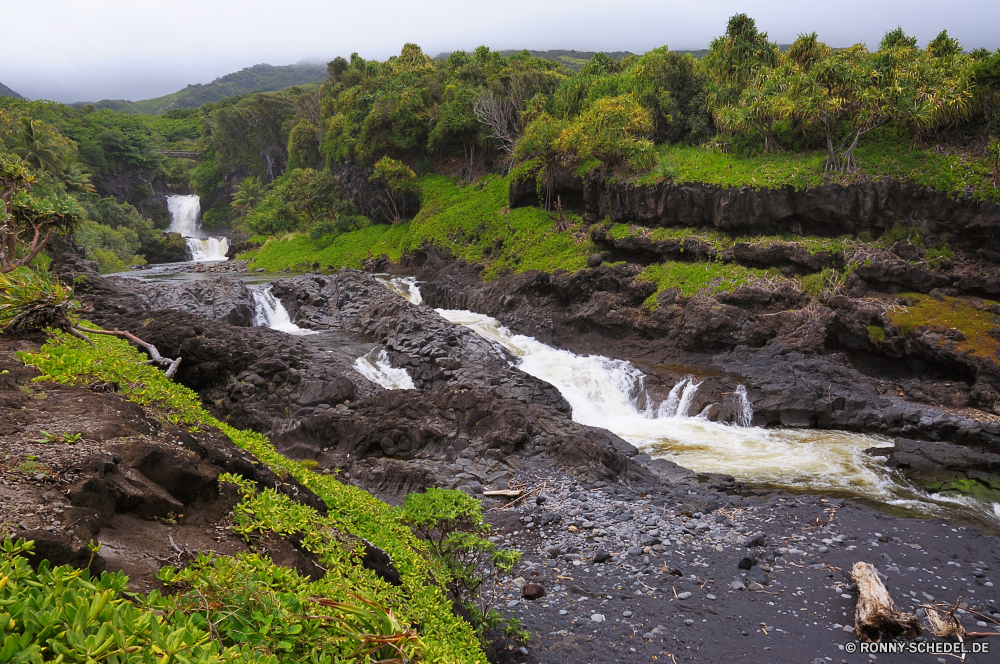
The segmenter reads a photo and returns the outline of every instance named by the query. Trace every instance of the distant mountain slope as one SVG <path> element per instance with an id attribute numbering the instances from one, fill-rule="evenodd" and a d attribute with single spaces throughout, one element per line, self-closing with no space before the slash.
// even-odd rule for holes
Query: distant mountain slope
<path id="1" fill-rule="evenodd" d="M 555 60 L 563 64 L 572 71 L 578 71 L 597 53 L 571 50 L 551 50 L 541 51 L 528 49 L 529 54 L 535 57 Z M 626 51 L 612 52 L 605 53 L 616 60 L 620 60 L 634 53 Z M 522 51 L 517 49 L 499 50 L 498 52 L 507 57 Z M 447 59 L 452 53 L 441 53 L 436 57 L 440 60 Z"/>
<path id="2" fill-rule="evenodd" d="M 1 83 L 0 84 L 0 96 L 3 96 L 15 98 L 23 98 L 22 96 L 13 90 Z"/>
<path id="3" fill-rule="evenodd" d="M 302 63 L 285 66 L 274 66 L 267 64 L 259 64 L 219 78 L 208 84 L 190 85 L 175 93 L 158 98 L 134 102 L 122 100 L 103 100 L 92 104 L 97 108 L 117 110 L 129 113 L 154 115 L 177 109 L 196 108 L 207 102 L 214 102 L 228 97 L 260 91 L 275 91 L 290 87 L 322 82 L 327 76 L 326 66 L 322 64 L 309 64 Z M 87 102 L 80 102 L 72 105 L 79 108 L 91 104 Z"/>
<path id="4" fill-rule="evenodd" d="M 535 57 L 551 59 L 560 62 L 573 72 L 578 72 L 597 52 L 566 50 L 548 50 L 544 51 L 528 50 L 531 55 Z M 708 54 L 708 48 L 697 50 L 681 50 L 676 52 L 693 55 L 697 60 Z M 604 52 L 614 59 L 619 61 L 630 55 L 637 55 L 628 51 L 618 51 L 616 52 Z M 503 56 L 508 57 L 521 51 L 512 49 L 499 51 Z M 789 48 L 790 44 L 778 44 L 778 48 L 783 52 Z M 446 59 L 451 53 L 438 54 L 437 59 Z"/>

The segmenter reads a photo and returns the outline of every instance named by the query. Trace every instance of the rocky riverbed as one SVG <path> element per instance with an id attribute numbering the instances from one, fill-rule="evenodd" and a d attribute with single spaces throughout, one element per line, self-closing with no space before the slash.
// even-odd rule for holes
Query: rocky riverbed
<path id="1" fill-rule="evenodd" d="M 457 488 L 478 496 L 492 488 L 524 491 L 517 501 L 483 498 L 496 539 L 525 553 L 514 580 L 499 590 L 502 605 L 535 635 L 527 645 L 499 642 L 492 657 L 504 662 L 621 661 L 872 661 L 840 649 L 851 641 L 856 590 L 846 572 L 859 560 L 875 564 L 900 607 L 962 600 L 960 619 L 968 630 L 994 631 L 998 599 L 991 583 L 1000 563 L 997 539 L 960 523 L 899 518 L 847 499 L 784 492 L 651 457 L 606 428 L 581 424 L 559 389 L 522 369 L 507 349 L 398 295 L 369 273 L 294 276 L 269 286 L 298 329 L 315 334 L 297 336 L 255 325 L 254 297 L 245 280 L 226 274 L 177 283 L 89 277 L 80 289 L 90 321 L 139 333 L 166 355 L 184 357 L 178 380 L 197 391 L 218 418 L 268 434 L 279 450 L 394 502 L 429 485 Z M 305 502 L 316 497 L 262 470 L 217 432 L 186 433 L 162 428 L 107 387 L 69 388 L 29 383 L 32 374 L 11 353 L 38 347 L 39 338 L 7 338 L 3 353 L 10 422 L 0 434 L 6 452 L 0 518 L 6 531 L 44 539 L 54 560 L 84 565 L 90 536 L 110 543 L 95 564 L 128 571 L 142 590 L 157 565 L 181 562 L 194 550 L 241 551 L 245 545 L 225 535 L 233 497 L 215 490 L 214 478 L 235 466 Z M 458 267 L 424 270 L 423 296 L 431 305 L 491 312 L 516 329 L 571 350 L 633 360 L 650 377 L 647 399 L 662 400 L 695 363 L 705 368 L 696 411 L 745 384 L 760 424 L 839 427 L 900 437 L 883 445 L 891 466 L 952 481 L 991 482 L 999 429 L 986 413 L 956 410 L 882 394 L 846 357 L 818 356 L 786 343 L 813 323 L 805 319 L 762 348 L 736 347 L 724 355 L 672 349 L 630 332 L 611 345 L 605 326 L 586 333 L 593 320 L 608 320 L 636 286 L 623 267 L 600 266 L 581 275 L 561 277 L 520 276 L 492 286 L 475 282 Z M 353 361 L 383 351 L 392 368 L 406 370 L 415 389 L 388 389 L 358 372 Z M 81 402 L 90 414 L 75 451 L 44 442 L 41 431 L 63 431 Z M 267 546 L 275 560 L 312 573 L 295 544 L 279 541 Z M 688 301 L 692 313 L 715 305 Z M 181 508 L 192 519 L 170 523 Z M 907 657 L 906 661 L 938 661 L 938 656 Z"/>

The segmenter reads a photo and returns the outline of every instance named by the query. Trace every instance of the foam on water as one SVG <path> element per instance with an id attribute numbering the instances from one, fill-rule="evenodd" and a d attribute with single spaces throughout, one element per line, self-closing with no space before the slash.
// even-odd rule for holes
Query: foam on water
<path id="1" fill-rule="evenodd" d="M 253 325 L 266 327 L 295 335 L 307 335 L 320 334 L 317 331 L 301 328 L 292 322 L 287 311 L 279 299 L 275 298 L 271 292 L 271 286 L 264 290 L 255 290 L 251 291 L 254 303 Z"/>
<path id="2" fill-rule="evenodd" d="M 689 377 L 680 381 L 658 407 L 637 408 L 638 398 L 643 392 L 643 374 L 629 362 L 598 356 L 582 356 L 547 346 L 531 337 L 513 334 L 494 319 L 467 311 L 438 309 L 438 313 L 451 322 L 464 325 L 516 356 L 518 368 L 555 386 L 572 406 L 574 421 L 608 429 L 654 457 L 665 458 L 700 472 L 724 473 L 745 481 L 788 488 L 792 490 L 853 496 L 937 516 L 949 508 L 966 507 L 996 523 L 1000 508 L 968 499 L 926 494 L 906 484 L 885 467 L 884 461 L 863 453 L 866 448 L 887 445 L 886 438 L 836 431 L 809 429 L 766 429 L 752 426 L 753 410 L 743 385 L 735 393 L 739 409 L 736 426 L 709 421 L 702 413 L 692 416 L 689 411 L 699 384 Z"/>
<path id="3" fill-rule="evenodd" d="M 405 369 L 392 367 L 389 362 L 387 351 L 382 349 L 373 362 L 368 355 L 360 357 L 354 362 L 354 367 L 365 377 L 388 390 L 416 389 L 411 377 Z"/>

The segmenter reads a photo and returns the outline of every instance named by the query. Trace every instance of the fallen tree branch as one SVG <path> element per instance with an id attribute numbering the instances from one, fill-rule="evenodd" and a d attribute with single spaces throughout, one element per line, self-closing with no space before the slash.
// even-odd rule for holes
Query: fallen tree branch
<path id="1" fill-rule="evenodd" d="M 882 640 L 884 636 L 900 637 L 910 639 L 920 636 L 921 628 L 919 618 L 914 614 L 900 611 L 896 608 L 889 592 L 881 580 L 875 567 L 871 563 L 856 562 L 852 568 L 851 575 L 858 587 L 859 594 L 855 615 L 855 631 L 861 641 L 869 642 Z"/>
<path id="2" fill-rule="evenodd" d="M 983 638 L 1000 636 L 1000 632 L 967 632 L 955 614 L 961 607 L 962 598 L 960 597 L 953 605 L 939 603 L 935 604 L 924 604 L 920 605 L 926 612 L 929 629 L 934 635 L 942 638 L 955 637 L 962 642 L 965 637 L 978 638 Z M 994 619 L 969 609 L 962 609 L 967 612 L 987 619 L 995 624 L 1000 624 Z"/>
<path id="3" fill-rule="evenodd" d="M 72 326 L 71 331 L 75 336 L 79 336 L 89 342 L 90 340 L 83 337 L 80 333 L 101 334 L 122 337 L 143 348 L 149 353 L 151 359 L 143 364 L 166 366 L 165 376 L 170 379 L 175 375 L 182 358 L 180 357 L 173 359 L 163 357 L 153 345 L 144 341 L 132 334 L 126 331 L 113 330 L 113 331 L 85 328 L 77 326 Z"/>

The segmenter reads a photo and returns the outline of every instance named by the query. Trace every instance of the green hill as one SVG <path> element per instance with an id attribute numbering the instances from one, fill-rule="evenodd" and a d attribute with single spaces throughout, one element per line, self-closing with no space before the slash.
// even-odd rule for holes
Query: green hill
<path id="1" fill-rule="evenodd" d="M 528 49 L 528 53 L 535 57 L 554 60 L 561 63 L 572 71 L 579 71 L 597 52 L 591 52 L 568 50 L 549 50 L 541 51 Z M 605 53 L 616 60 L 620 60 L 634 53 L 626 51 L 612 52 Z M 497 51 L 507 58 L 522 51 L 515 49 Z M 451 53 L 441 53 L 436 57 L 440 60 L 447 59 Z"/>
<path id="2" fill-rule="evenodd" d="M 123 100 L 102 100 L 96 103 L 84 102 L 73 104 L 77 109 L 91 104 L 97 108 L 121 111 L 128 113 L 155 115 L 176 109 L 196 108 L 208 102 L 215 102 L 228 97 L 262 91 L 274 91 L 292 87 L 322 82 L 327 76 L 326 65 L 301 63 L 285 66 L 274 66 L 267 64 L 259 64 L 219 78 L 210 83 L 190 85 L 179 91 L 162 97 L 134 102 Z"/>
<path id="3" fill-rule="evenodd" d="M 10 97 L 17 99 L 23 99 L 22 95 L 19 94 L 13 90 L 1 83 L 0 84 L 0 96 Z"/>

